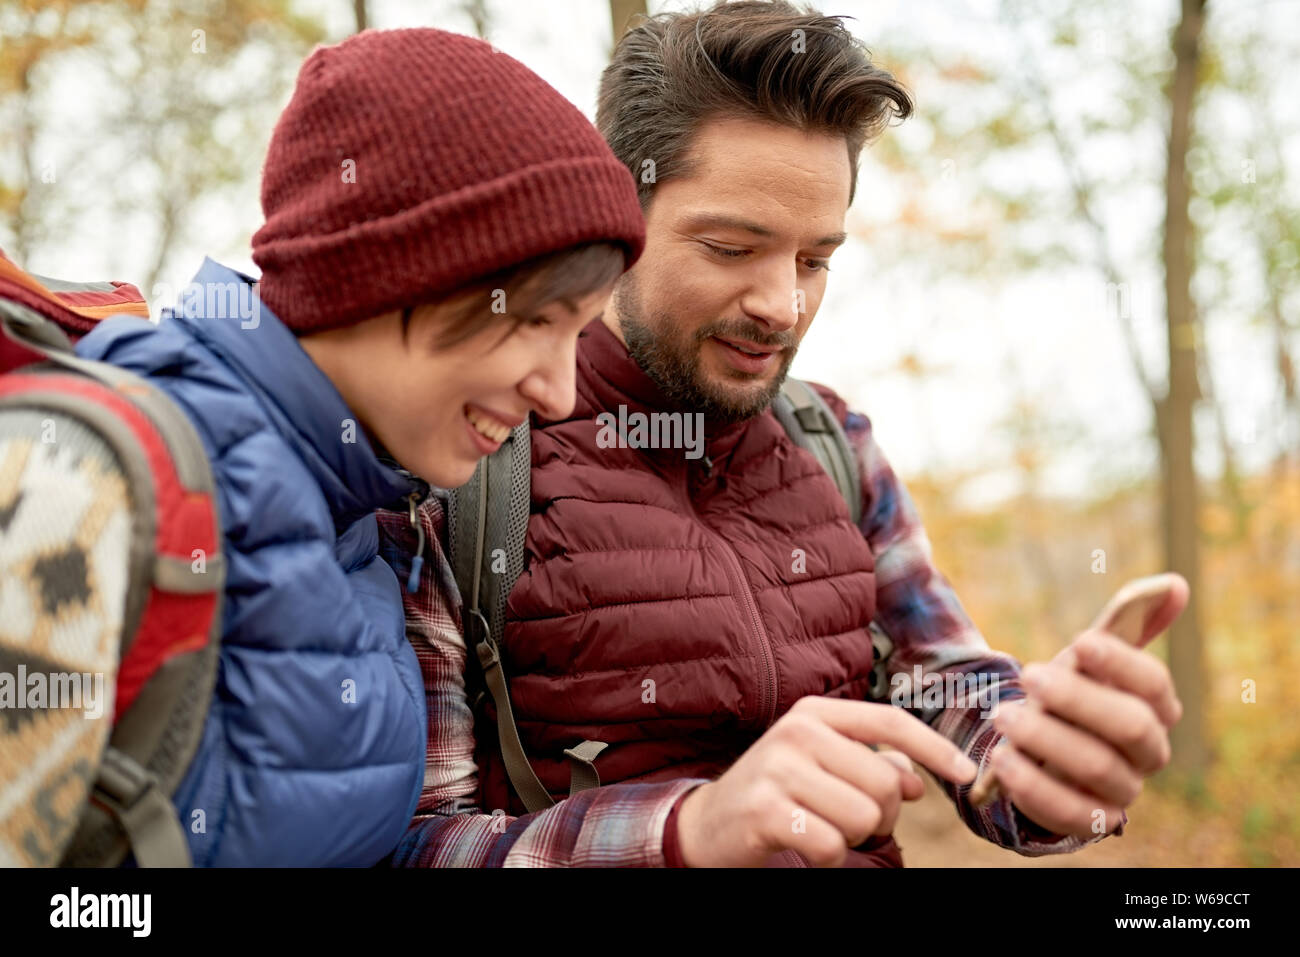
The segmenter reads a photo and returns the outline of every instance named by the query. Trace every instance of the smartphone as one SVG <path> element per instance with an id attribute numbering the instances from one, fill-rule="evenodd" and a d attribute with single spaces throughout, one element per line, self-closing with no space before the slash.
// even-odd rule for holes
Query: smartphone
<path id="1" fill-rule="evenodd" d="M 1142 648 L 1171 625 L 1185 607 L 1188 585 L 1182 576 L 1175 573 L 1164 573 L 1129 581 L 1117 591 L 1092 623 L 1091 629 L 1105 630 L 1135 647 Z M 984 807 L 1000 795 L 995 773 L 987 773 L 976 781 L 968 796 L 975 807 Z"/>
<path id="2" fill-rule="evenodd" d="M 1135 647 L 1143 647 L 1167 628 L 1178 617 L 1185 602 L 1175 600 L 1176 592 L 1186 592 L 1188 586 L 1182 576 L 1175 573 L 1164 573 L 1131 581 L 1119 589 L 1092 623 L 1091 628 L 1110 632 Z"/>

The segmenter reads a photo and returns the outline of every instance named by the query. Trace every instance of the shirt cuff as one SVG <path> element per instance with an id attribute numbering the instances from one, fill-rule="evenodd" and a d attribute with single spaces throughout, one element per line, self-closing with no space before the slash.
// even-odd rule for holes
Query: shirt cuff
<path id="1" fill-rule="evenodd" d="M 663 850 L 665 861 L 665 866 L 669 868 L 682 868 L 686 866 L 681 854 L 677 824 L 678 817 L 681 806 L 686 796 L 691 794 L 694 788 L 683 793 L 674 803 L 666 819 L 664 827 Z"/>
<path id="2" fill-rule="evenodd" d="M 1017 830 L 1017 845 L 1015 849 L 1026 856 L 1037 856 L 1056 853 L 1069 853 L 1097 843 L 1108 837 L 1121 837 L 1128 820 L 1126 811 L 1122 810 L 1120 823 L 1111 831 L 1094 835 L 1090 838 L 1084 838 L 1074 835 L 1064 835 L 1049 831 L 1026 817 L 1015 805 L 1011 805 Z"/>

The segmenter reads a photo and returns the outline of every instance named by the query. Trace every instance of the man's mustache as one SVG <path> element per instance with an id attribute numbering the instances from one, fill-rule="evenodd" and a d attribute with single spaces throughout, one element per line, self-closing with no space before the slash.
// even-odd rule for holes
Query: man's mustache
<path id="1" fill-rule="evenodd" d="M 764 347 L 792 350 L 797 344 L 797 340 L 792 331 L 773 333 L 765 332 L 758 324 L 741 320 L 727 320 L 708 325 L 697 331 L 696 336 L 698 342 L 713 337 L 736 339 L 746 341 Z"/>

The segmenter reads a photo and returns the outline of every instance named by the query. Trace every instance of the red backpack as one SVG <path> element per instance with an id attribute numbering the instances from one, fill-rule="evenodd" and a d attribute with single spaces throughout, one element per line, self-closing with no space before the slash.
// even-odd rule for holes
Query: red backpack
<path id="1" fill-rule="evenodd" d="M 199 744 L 216 676 L 224 577 L 216 499 L 206 453 L 188 418 L 163 392 L 126 370 L 75 356 L 70 343 L 104 318 L 120 314 L 149 316 L 138 289 L 126 283 L 70 284 L 36 277 L 21 270 L 0 251 L 0 544 L 0 865 L 117 866 L 131 853 L 139 866 L 188 866 L 189 842 L 170 800 Z"/>

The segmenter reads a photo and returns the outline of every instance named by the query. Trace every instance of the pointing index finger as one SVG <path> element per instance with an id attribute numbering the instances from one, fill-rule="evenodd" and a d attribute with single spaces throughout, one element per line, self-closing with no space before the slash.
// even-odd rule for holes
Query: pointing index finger
<path id="1" fill-rule="evenodd" d="M 957 746 L 904 709 L 888 704 L 840 699 L 820 698 L 816 711 L 833 729 L 846 736 L 867 744 L 888 744 L 939 776 L 956 784 L 965 784 L 973 780 L 978 768 Z"/>

